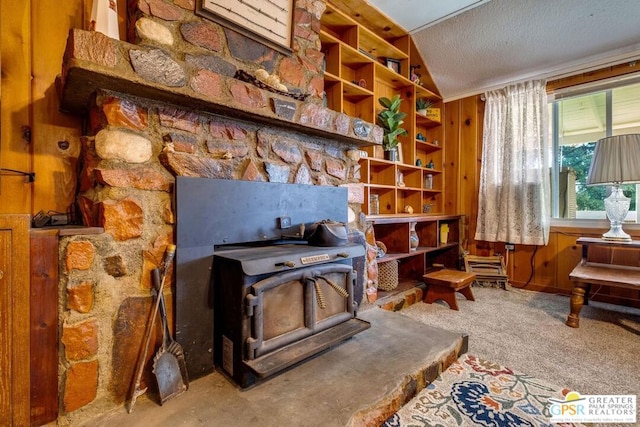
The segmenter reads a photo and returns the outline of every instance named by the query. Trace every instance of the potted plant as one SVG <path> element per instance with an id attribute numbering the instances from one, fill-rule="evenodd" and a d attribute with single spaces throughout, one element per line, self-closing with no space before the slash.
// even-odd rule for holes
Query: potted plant
<path id="1" fill-rule="evenodd" d="M 433 101 L 430 100 L 426 98 L 418 98 L 416 102 L 416 107 L 417 113 L 426 116 L 427 109 L 431 107 L 433 105 Z"/>
<path id="2" fill-rule="evenodd" d="M 384 130 L 383 143 L 383 148 L 385 152 L 385 158 L 393 161 L 397 161 L 397 153 L 398 137 L 408 135 L 407 130 L 401 127 L 404 122 L 404 118 L 406 117 L 406 113 L 399 111 L 402 100 L 397 94 L 392 98 L 383 97 L 379 98 L 379 103 L 385 108 L 377 114 L 377 124 L 381 126 Z"/>

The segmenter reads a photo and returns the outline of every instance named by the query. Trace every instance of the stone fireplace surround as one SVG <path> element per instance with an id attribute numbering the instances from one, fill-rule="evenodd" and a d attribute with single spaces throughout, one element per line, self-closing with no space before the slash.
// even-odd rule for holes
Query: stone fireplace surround
<path id="1" fill-rule="evenodd" d="M 141 0 L 130 2 L 129 43 L 111 39 L 99 33 L 71 29 L 59 83 L 62 110 L 87 116 L 77 187 L 77 205 L 84 225 L 102 227 L 105 233 L 60 238 L 60 278 L 59 307 L 60 347 L 59 364 L 60 424 L 73 424 L 124 404 L 128 397 L 152 299 L 150 292 L 150 271 L 160 264 L 167 244 L 175 242 L 173 192 L 175 176 L 184 176 L 348 187 L 348 202 L 357 214 L 363 199 L 358 160 L 358 147 L 380 143 L 383 131 L 378 127 L 322 107 L 323 85 L 319 30 L 324 1 L 298 0 L 295 5 L 293 56 L 285 56 L 194 14 L 194 0 Z M 303 101 L 265 90 L 234 78 L 237 69 L 252 74 L 258 67 L 279 75 L 291 91 L 310 95 Z M 147 369 L 142 380 L 153 388 L 153 374 Z M 167 297 L 169 313 L 173 313 L 172 299 Z M 218 203 L 233 203 L 231 197 Z"/>

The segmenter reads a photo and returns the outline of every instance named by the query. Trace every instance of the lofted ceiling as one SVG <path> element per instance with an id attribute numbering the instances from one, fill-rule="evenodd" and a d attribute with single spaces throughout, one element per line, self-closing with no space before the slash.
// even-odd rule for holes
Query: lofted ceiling
<path id="1" fill-rule="evenodd" d="M 491 0 L 451 0 L 443 1 L 433 0 L 425 2 L 418 0 L 406 0 L 402 1 L 394 0 L 370 0 L 370 4 L 382 11 L 395 22 L 399 24 L 406 30 L 412 33 L 436 24 L 452 17 L 458 14 L 480 5 Z"/>
<path id="2" fill-rule="evenodd" d="M 640 59 L 640 0 L 434 0 L 369 0 L 369 4 L 379 10 L 402 28 L 410 32 L 443 99 L 449 101 L 481 93 L 523 80 L 542 78 L 550 79 Z"/>

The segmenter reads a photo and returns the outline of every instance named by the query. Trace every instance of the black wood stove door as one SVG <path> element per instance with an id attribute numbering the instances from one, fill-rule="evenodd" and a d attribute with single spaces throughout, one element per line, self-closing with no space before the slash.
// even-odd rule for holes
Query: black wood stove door
<path id="1" fill-rule="evenodd" d="M 246 358 L 250 360 L 329 328 L 354 317 L 353 288 L 355 277 L 351 266 L 336 264 L 327 264 L 299 269 L 269 277 L 252 285 L 250 292 L 246 297 L 247 312 L 252 324 L 251 337 L 246 338 Z"/>
<path id="2" fill-rule="evenodd" d="M 356 318 L 356 304 L 352 298 L 356 275 L 349 260 L 308 266 L 271 274 L 253 276 L 245 274 L 240 263 L 230 262 L 221 256 L 214 258 L 214 278 L 213 283 L 215 322 L 214 327 L 214 363 L 235 382 L 243 388 L 276 374 L 325 350 L 370 327 L 369 323 Z"/>

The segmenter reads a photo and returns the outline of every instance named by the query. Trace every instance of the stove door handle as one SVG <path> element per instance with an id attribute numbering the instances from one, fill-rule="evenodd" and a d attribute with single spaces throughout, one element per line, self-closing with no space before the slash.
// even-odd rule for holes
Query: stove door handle
<path id="1" fill-rule="evenodd" d="M 322 278 L 317 271 L 311 271 L 309 275 L 304 275 L 302 279 L 304 283 L 309 283 L 313 284 L 314 289 L 316 297 L 316 301 L 320 309 L 326 309 L 326 301 L 324 295 L 320 286 L 316 279 L 318 278 Z"/>
<path id="2" fill-rule="evenodd" d="M 285 261 L 281 263 L 277 263 L 274 265 L 278 267 L 282 266 L 285 266 L 290 268 L 294 268 L 296 265 L 297 264 L 293 261 Z"/>
<path id="3" fill-rule="evenodd" d="M 320 309 L 325 309 L 327 305 L 326 300 L 318 282 L 314 280 L 313 281 L 314 287 L 317 299 L 317 303 Z"/>
<path id="4" fill-rule="evenodd" d="M 337 293 L 344 298 L 348 298 L 349 296 L 348 292 L 343 288 L 327 278 L 323 276 L 317 276 L 317 278 L 319 278 L 323 280 Z"/>

